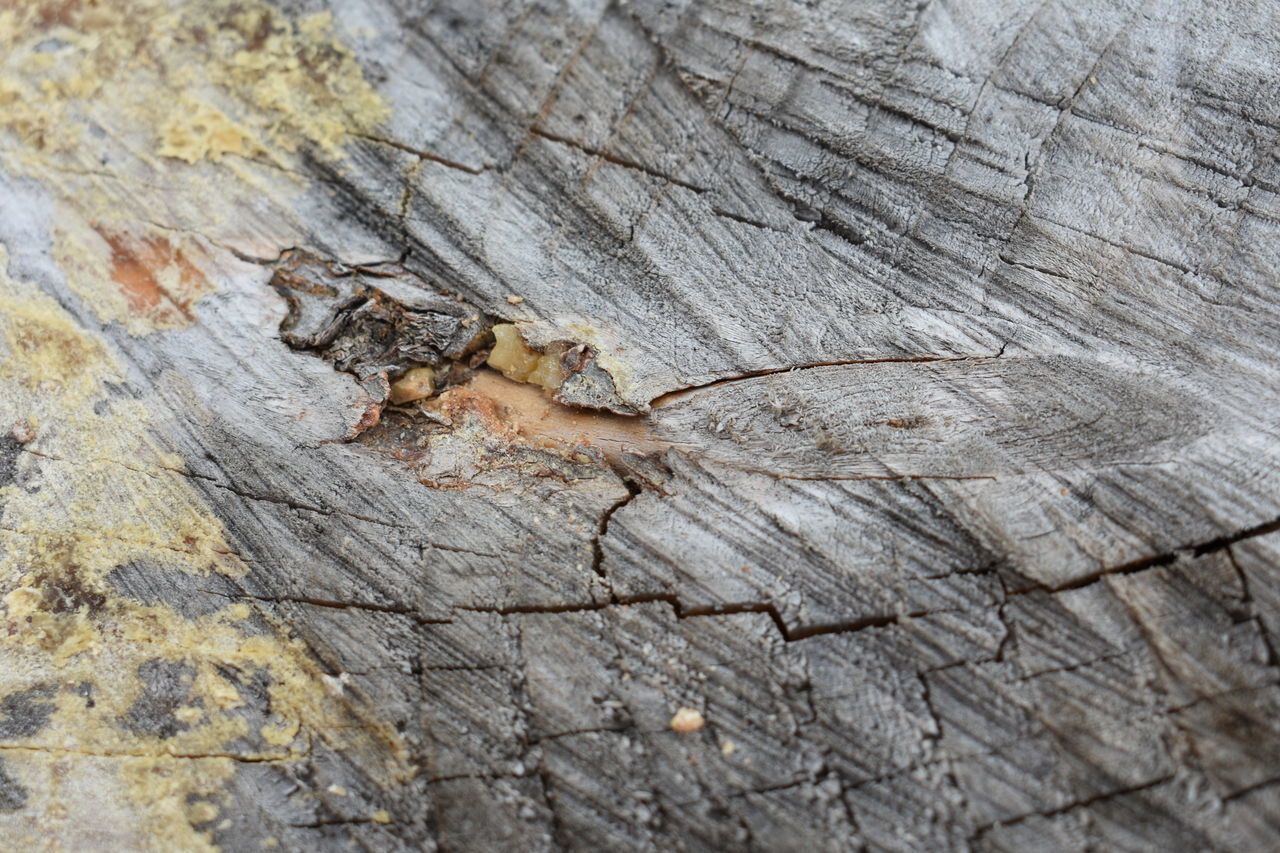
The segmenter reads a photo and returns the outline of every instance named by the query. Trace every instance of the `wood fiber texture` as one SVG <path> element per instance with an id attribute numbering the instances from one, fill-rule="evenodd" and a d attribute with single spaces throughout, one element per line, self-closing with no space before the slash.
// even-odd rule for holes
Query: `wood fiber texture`
<path id="1" fill-rule="evenodd" d="M 92 98 L 69 82 L 30 119 L 0 119 L 0 229 L 6 345 L 0 466 L 5 635 L 0 647 L 0 848 L 24 837 L 52 849 L 830 851 L 1276 850 L 1280 841 L 1280 299 L 1280 1 L 826 0 L 356 0 L 223 3 L 179 5 L 133 0 L 118 9 L 43 0 L 0 4 L 0 40 L 30 63 L 0 73 L 0 110 L 36 102 L 35 75 L 122 43 Z M 540 439 L 499 382 L 473 386 L 493 323 L 517 323 L 529 344 L 579 359 L 563 388 L 582 446 Z M 435 410 L 384 406 L 387 382 L 409 363 L 433 364 L 447 392 Z M 684 706 L 704 715 L 697 732 L 669 726 Z M 302 256 L 313 277 L 281 282 Z"/>

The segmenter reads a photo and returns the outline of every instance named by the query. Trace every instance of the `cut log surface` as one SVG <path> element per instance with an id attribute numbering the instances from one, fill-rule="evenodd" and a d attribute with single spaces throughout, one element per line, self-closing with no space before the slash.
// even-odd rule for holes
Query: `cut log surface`
<path id="1" fill-rule="evenodd" d="M 0 847 L 6 850 L 1269 851 L 1280 848 L 1280 97 L 1280 1 L 1168 0 L 446 0 L 0 0 Z"/>

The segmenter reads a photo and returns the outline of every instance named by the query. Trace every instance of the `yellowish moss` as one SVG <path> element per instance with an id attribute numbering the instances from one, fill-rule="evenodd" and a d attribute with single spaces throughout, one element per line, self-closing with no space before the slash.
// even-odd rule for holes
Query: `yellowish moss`
<path id="1" fill-rule="evenodd" d="M 169 117 L 161 127 L 158 154 L 192 163 L 205 159 L 218 163 L 225 154 L 249 155 L 257 152 L 259 147 L 248 130 L 230 119 L 220 109 L 185 95 L 182 99 L 187 108 L 184 112 Z"/>
<path id="2" fill-rule="evenodd" d="M 0 107 L 0 123 L 40 153 L 68 152 L 81 145 L 93 117 L 109 111 L 149 132 L 159 154 L 189 161 L 276 148 L 289 151 L 309 142 L 334 155 L 352 135 L 371 132 L 389 113 L 385 102 L 366 80 L 352 52 L 337 37 L 328 12 L 292 21 L 261 0 L 204 0 L 200 2 L 166 2 L 162 0 L 121 0 L 107 4 L 39 0 L 0 12 Z M 57 38 L 55 50 L 49 51 L 50 38 Z"/>
<path id="3" fill-rule="evenodd" d="M 121 322 L 133 334 L 190 324 L 195 316 L 191 306 L 212 289 L 204 272 L 219 243 L 262 239 L 242 233 L 243 211 L 260 203 L 263 193 L 245 158 L 259 159 L 292 175 L 291 153 L 305 147 L 336 160 L 351 137 L 373 132 L 389 113 L 385 101 L 367 81 L 352 51 L 339 38 L 328 13 L 292 20 L 262 0 L 32 0 L 0 10 L 0 151 L 6 170 L 35 178 L 59 201 L 54 249 L 73 289 L 105 321 Z M 174 228 L 203 235 L 176 240 Z M 299 236 L 280 233 L 282 246 Z"/>
<path id="4" fill-rule="evenodd" d="M 44 294 L 3 275 L 8 262 L 0 248 L 0 424 L 29 423 L 35 436 L 20 459 L 25 487 L 4 486 L 0 551 L 0 698 L 31 689 L 51 709 L 47 724 L 6 744 L 5 771 L 29 792 L 25 808 L 0 814 L 0 838 L 12 849 L 212 850 L 213 802 L 238 767 L 229 754 L 256 742 L 253 760 L 299 761 L 316 737 L 360 757 L 368 772 L 404 773 L 404 754 L 395 730 L 359 714 L 331 689 L 305 647 L 242 602 L 196 619 L 120 596 L 108 576 L 125 563 L 197 574 L 247 572 L 185 474 L 183 461 L 155 444 L 150 425 L 155 401 L 112 398 L 105 385 L 123 378 L 110 350 Z M 219 265 L 229 263 L 220 243 L 267 239 L 240 231 L 244 213 L 264 194 L 246 157 L 288 167 L 289 153 L 306 146 L 334 158 L 353 134 L 370 133 L 388 112 L 324 14 L 293 22 L 262 1 L 36 0 L 0 8 L 0 157 L 9 173 L 33 178 L 55 198 L 54 256 L 71 288 L 98 317 L 137 334 L 189 324 Z M 179 665 L 191 674 L 187 698 L 173 710 L 168 737 L 125 722 L 146 688 L 140 669 L 155 662 Z M 266 682 L 272 717 L 264 731 L 252 731 L 240 712 L 249 700 L 228 673 Z"/>
<path id="5" fill-rule="evenodd" d="M 27 298 L 17 298 L 0 290 L 0 320 L 3 324 L 8 357 L 0 366 L 0 377 L 21 383 L 27 389 L 53 395 L 59 401 L 68 396 L 83 397 L 96 387 L 98 377 L 108 365 L 103 347 L 99 342 L 82 332 L 51 298 L 33 291 Z M 5 254 L 0 250 L 0 263 L 8 263 Z"/>
<path id="6" fill-rule="evenodd" d="M 300 761 L 315 738 L 357 755 L 385 757 L 385 764 L 370 768 L 391 776 L 404 771 L 404 752 L 393 729 L 361 715 L 327 688 L 323 674 L 305 648 L 243 602 L 191 620 L 167 606 L 146 604 L 121 596 L 108 577 L 126 562 L 195 574 L 218 572 L 237 576 L 248 570 L 229 545 L 223 528 L 192 489 L 181 459 L 157 446 L 150 427 L 154 401 L 109 399 L 105 383 L 120 376 L 110 350 L 51 300 L 3 273 L 8 259 L 0 252 L 0 424 L 25 420 L 39 426 L 20 461 L 25 486 L 0 489 L 4 505 L 0 543 L 0 698 L 31 689 L 50 710 L 48 723 L 6 743 L 5 770 L 29 792 L 25 808 L 0 814 L 0 836 L 14 849 L 212 850 L 214 807 L 206 798 L 217 797 L 238 766 L 230 754 L 263 761 Z M 178 665 L 190 675 L 186 698 L 172 710 L 171 732 L 129 725 L 131 710 L 148 689 L 141 672 L 155 662 Z M 254 732 L 239 712 L 248 700 L 227 673 L 266 682 L 272 716 L 267 727 Z M 92 827 L 81 817 L 93 813 Z"/>
<path id="7" fill-rule="evenodd" d="M 206 800 L 190 803 L 187 808 L 187 816 L 188 822 L 194 824 L 209 823 L 216 819 L 219 813 L 219 809 L 217 805 Z"/>
<path id="8" fill-rule="evenodd" d="M 297 736 L 300 726 L 299 720 L 285 720 L 280 722 L 270 724 L 263 726 L 260 732 L 263 738 L 268 744 L 281 747 L 290 745 Z"/>
<path id="9" fill-rule="evenodd" d="M 201 758 L 177 760 L 160 755 L 121 761 L 121 773 L 143 819 L 142 834 L 151 850 L 217 851 L 211 831 L 194 829 L 188 798 L 216 794 L 234 774 L 235 762 L 226 758 Z"/>

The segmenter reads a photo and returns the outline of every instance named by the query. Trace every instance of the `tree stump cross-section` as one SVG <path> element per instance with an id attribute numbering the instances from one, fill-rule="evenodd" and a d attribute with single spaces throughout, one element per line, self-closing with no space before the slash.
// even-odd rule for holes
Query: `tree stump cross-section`
<path id="1" fill-rule="evenodd" d="M 7 850 L 1270 851 L 1280 844 L 1280 109 L 1280 1 L 869 0 L 331 0 L 0 0 L 0 848 Z"/>

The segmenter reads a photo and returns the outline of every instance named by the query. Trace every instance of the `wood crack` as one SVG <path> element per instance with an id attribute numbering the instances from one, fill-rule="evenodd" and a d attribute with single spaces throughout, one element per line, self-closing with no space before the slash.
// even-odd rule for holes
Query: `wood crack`
<path id="1" fill-rule="evenodd" d="M 421 160 L 428 161 L 459 171 L 472 175 L 479 175 L 487 171 L 488 167 L 472 167 L 429 151 L 411 146 L 393 139 L 369 134 L 359 134 L 358 137 L 377 143 L 385 145 L 412 154 Z"/>
<path id="2" fill-rule="evenodd" d="M 684 188 L 699 194 L 710 192 L 710 188 L 699 186 L 674 177 L 657 170 L 568 138 L 556 135 L 536 127 L 529 129 L 532 135 L 573 148 L 589 155 L 596 157 L 612 164 L 637 171 L 670 184 Z"/>
<path id="3" fill-rule="evenodd" d="M 674 594 L 656 593 L 612 598 L 608 600 L 575 603 L 492 607 L 473 605 L 454 605 L 453 610 L 493 614 L 503 616 L 535 614 L 555 614 L 595 612 L 611 608 L 663 602 L 670 606 L 678 619 L 692 619 L 754 613 L 767 615 L 785 642 L 797 642 L 817 636 L 852 633 L 900 624 L 905 620 L 916 619 L 945 613 L 960 612 L 962 608 L 945 608 L 933 610 L 920 610 L 896 614 L 876 614 L 845 620 L 794 626 L 787 625 L 776 605 L 770 602 L 737 602 L 700 606 L 687 606 Z"/>
<path id="4" fill-rule="evenodd" d="M 968 839 L 970 845 L 992 830 L 997 828 L 1015 825 L 1036 817 L 1049 818 L 1060 816 L 1077 809 L 1085 808 L 1103 801 L 1126 795 L 1138 793 L 1175 780 L 1175 773 L 1163 775 L 1147 782 L 1121 788 L 1091 797 L 1075 800 L 1063 806 L 1050 810 L 1030 812 L 1003 820 L 994 822 L 978 827 Z"/>
<path id="5" fill-rule="evenodd" d="M 726 377 L 722 377 L 661 394 L 650 401 L 650 408 L 660 408 L 676 401 L 691 393 L 767 376 L 826 368 L 889 363 L 923 363 L 981 361 L 1000 357 L 1004 351 L 1004 346 L 999 352 L 987 354 L 944 356 L 927 355 L 913 356 L 889 356 L 814 362 L 771 368 L 766 368 Z"/>
<path id="6" fill-rule="evenodd" d="M 231 595 L 209 590 L 210 594 L 219 595 L 235 600 L 248 599 L 270 603 L 293 603 L 325 608 L 343 610 L 350 609 L 404 616 L 421 625 L 452 624 L 453 620 L 447 619 L 433 619 L 421 616 L 414 608 L 397 605 L 386 605 L 369 602 L 359 602 L 336 600 L 304 596 L 263 596 L 246 593 L 239 595 Z"/>
<path id="7" fill-rule="evenodd" d="M 623 483 L 628 490 L 628 494 L 617 501 L 605 510 L 601 517 L 596 533 L 592 539 L 592 561 L 591 568 L 596 575 L 604 580 L 607 576 L 606 571 L 603 565 L 604 557 L 602 542 L 603 538 L 607 535 L 610 521 L 615 513 L 625 507 L 641 493 L 640 487 L 630 480 L 624 478 Z"/>
<path id="8" fill-rule="evenodd" d="M 1010 595 L 1023 595 L 1038 591 L 1055 593 L 1073 590 L 1088 586 L 1108 576 L 1133 574 L 1172 564 L 1181 557 L 1195 558 L 1226 549 L 1238 542 L 1280 531 L 1280 516 L 1270 521 L 1202 542 L 1185 545 L 1166 552 L 1138 559 L 1121 565 L 1105 568 L 1057 585 L 1034 584 L 1010 591 Z"/>

